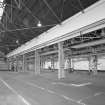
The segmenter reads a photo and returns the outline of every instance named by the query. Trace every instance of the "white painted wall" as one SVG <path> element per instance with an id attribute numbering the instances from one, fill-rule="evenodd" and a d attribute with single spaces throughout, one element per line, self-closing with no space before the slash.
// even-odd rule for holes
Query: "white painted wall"
<path id="1" fill-rule="evenodd" d="M 73 60 L 73 68 L 76 70 L 89 70 L 89 62 L 87 58 L 76 58 L 74 59 Z"/>
<path id="2" fill-rule="evenodd" d="M 104 70 L 105 72 L 105 55 L 103 56 L 98 56 L 98 67 L 97 65 L 98 70 Z"/>
<path id="3" fill-rule="evenodd" d="M 71 64 L 71 68 L 74 68 L 76 70 L 89 70 L 89 62 L 88 58 L 84 57 L 86 58 L 72 58 L 71 62 L 72 60 Z M 97 59 L 97 64 L 98 62 L 97 69 L 100 70 L 105 70 L 105 55 L 101 56 L 98 56 Z M 45 66 L 44 64 L 43 68 L 48 69 L 48 67 L 51 67 L 51 61 L 45 61 Z M 57 69 L 59 68 L 59 64 L 58 61 L 55 61 L 54 64 L 54 68 Z M 65 63 L 65 67 L 63 68 L 68 69 L 69 67 L 68 60 L 66 58 Z"/>
<path id="4" fill-rule="evenodd" d="M 45 64 L 43 66 L 44 69 L 49 69 L 47 68 L 51 67 L 51 61 L 45 61 Z M 58 61 L 55 61 L 54 64 L 54 69 L 58 69 L 59 68 L 59 64 Z"/>
<path id="5" fill-rule="evenodd" d="M 54 64 L 55 69 L 59 69 L 59 62 L 57 61 L 55 61 Z"/>
<path id="6" fill-rule="evenodd" d="M 68 69 L 69 67 L 68 58 L 67 60 L 66 58 L 65 63 L 65 67 L 63 68 Z"/>
<path id="7" fill-rule="evenodd" d="M 89 70 L 89 63 L 88 58 L 76 58 L 74 59 L 73 60 L 72 67 L 77 70 Z M 98 56 L 97 59 L 97 69 L 100 70 L 105 71 L 105 55 L 101 55 L 103 56 Z"/>
<path id="8" fill-rule="evenodd" d="M 50 67 L 51 67 L 51 61 L 45 61 L 45 63 L 44 68 L 47 69 Z"/>
<path id="9" fill-rule="evenodd" d="M 43 66 L 44 69 L 49 69 L 47 68 L 51 67 L 51 61 L 45 61 L 45 64 Z M 59 69 L 59 65 L 58 61 L 54 61 L 54 69 Z M 66 59 L 65 63 L 65 67 L 63 68 L 67 69 L 68 68 L 68 64 Z"/>

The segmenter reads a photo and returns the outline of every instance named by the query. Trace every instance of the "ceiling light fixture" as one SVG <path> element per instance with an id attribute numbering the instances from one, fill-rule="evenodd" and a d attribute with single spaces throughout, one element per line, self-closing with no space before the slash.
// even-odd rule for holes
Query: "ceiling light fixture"
<path id="1" fill-rule="evenodd" d="M 19 44 L 19 40 L 16 40 L 16 43 Z"/>
<path id="2" fill-rule="evenodd" d="M 40 27 L 42 26 L 41 22 L 39 20 L 37 26 Z"/>

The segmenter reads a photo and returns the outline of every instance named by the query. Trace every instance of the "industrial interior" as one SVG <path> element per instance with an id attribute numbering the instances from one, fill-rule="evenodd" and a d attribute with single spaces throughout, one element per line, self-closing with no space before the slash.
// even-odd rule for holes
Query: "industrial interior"
<path id="1" fill-rule="evenodd" d="M 105 71 L 105 0 L 0 0 L 0 71 L 4 72 L 3 71 L 11 73 L 17 73 L 21 74 L 27 73 L 31 74 L 35 76 L 42 75 L 48 73 L 45 77 L 48 78 L 48 75 L 54 75 L 57 79 L 58 80 L 66 79 L 75 73 L 78 75 L 82 73 L 88 76 L 95 78 L 100 75 L 100 73 L 104 75 Z M 57 104 L 60 105 L 100 105 L 102 104 L 83 104 L 78 102 L 75 104 Z M 105 104 L 103 101 L 102 105 L 104 105 Z M 39 104 L 42 105 L 48 105 L 46 104 Z M 24 105 L 23 103 L 18 105 Z M 55 103 L 50 105 L 56 105 Z M 27 105 L 32 105 L 30 104 L 24 104 Z"/>
<path id="2" fill-rule="evenodd" d="M 105 57 L 104 56 L 105 29 L 103 23 L 104 25 L 104 18 L 100 16 L 103 19 L 95 20 L 93 21 L 89 15 L 86 19 L 85 17 L 85 13 L 87 15 L 88 7 L 96 3 L 97 5 L 98 0 L 90 0 L 86 1 L 82 0 L 57 0 L 56 2 L 53 0 L 30 0 L 32 1 L 26 0 L 4 0 L 1 4 L 1 8 L 3 8 L 3 12 L 1 18 L 1 25 L 0 23 L 1 29 L 1 39 L 0 43 L 1 43 L 0 47 L 1 53 L 5 54 L 4 58 L 7 59 L 8 63 L 8 69 L 12 69 L 13 66 L 14 71 L 24 71 L 35 72 L 35 59 L 38 60 L 35 56 L 35 52 L 37 52 L 37 50 L 40 57 L 40 65 L 38 65 L 39 72 L 46 70 L 50 71 L 54 71 L 59 69 L 60 67 L 64 66 L 64 69 L 71 71 L 76 70 L 85 70 L 92 71 L 96 73 L 98 71 L 103 71 L 105 70 L 104 61 Z M 72 23 L 72 18 L 74 22 L 77 15 L 78 20 L 76 18 L 78 25 L 82 25 L 81 26 L 72 30 L 70 28 L 77 24 L 73 22 Z M 98 15 L 98 12 L 97 15 L 94 9 L 89 12 L 93 11 L 94 12 L 93 16 Z M 70 23 L 71 25 L 67 27 L 68 29 L 66 33 L 66 24 L 67 25 L 69 25 Z M 85 22 L 83 24 L 80 20 L 83 18 Z M 38 39 L 39 44 L 38 46 L 36 39 L 37 40 Z M 91 23 L 87 24 L 88 21 L 91 21 Z M 65 31 L 65 32 L 61 32 L 61 29 Z M 78 22 L 79 21 L 82 24 L 79 24 Z M 62 49 L 64 51 L 59 51 Z M 54 32 L 52 31 L 54 28 Z M 46 38 L 45 40 L 42 38 Z M 61 43 L 61 45 L 58 44 Z M 59 53 L 62 52 L 62 54 Z M 61 61 L 61 64 L 59 62 Z M 59 30 L 58 32 L 56 31 Z M 62 35 L 57 35 L 60 34 Z M 51 36 L 52 38 L 49 37 Z M 32 47 L 31 45 L 32 42 Z M 61 59 L 63 60 L 62 62 Z M 97 8 L 100 11 L 99 9 Z"/>

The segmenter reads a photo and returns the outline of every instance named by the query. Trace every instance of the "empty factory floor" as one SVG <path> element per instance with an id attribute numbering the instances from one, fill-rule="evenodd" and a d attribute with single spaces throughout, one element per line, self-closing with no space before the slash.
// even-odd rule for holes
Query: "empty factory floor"
<path id="1" fill-rule="evenodd" d="M 105 77 L 105 73 L 99 73 L 98 75 L 94 75 L 86 73 L 80 73 L 76 72 L 68 74 L 65 75 L 68 76 L 64 79 L 58 80 L 57 78 L 57 74 L 56 72 L 48 73 L 41 73 L 41 75 L 39 75 L 35 76 L 34 73 L 27 73 L 9 72 L 4 71 L 6 72 L 1 71 L 0 74 L 0 105 L 105 105 L 105 83 L 104 85 Z"/>

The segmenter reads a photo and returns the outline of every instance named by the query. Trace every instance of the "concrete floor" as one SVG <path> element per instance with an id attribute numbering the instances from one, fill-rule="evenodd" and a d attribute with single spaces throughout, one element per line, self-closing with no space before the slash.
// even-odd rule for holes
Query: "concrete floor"
<path id="1" fill-rule="evenodd" d="M 57 78 L 57 74 L 56 72 L 48 73 L 41 73 L 40 77 L 39 75 L 35 76 L 34 73 L 24 73 L 6 72 L 2 72 L 1 70 L 0 75 L 0 105 L 105 105 L 105 73 L 100 73 L 97 75 L 89 75 L 86 73 L 80 73 L 74 72 L 76 73 L 66 74 L 67 78 L 59 80 Z"/>

